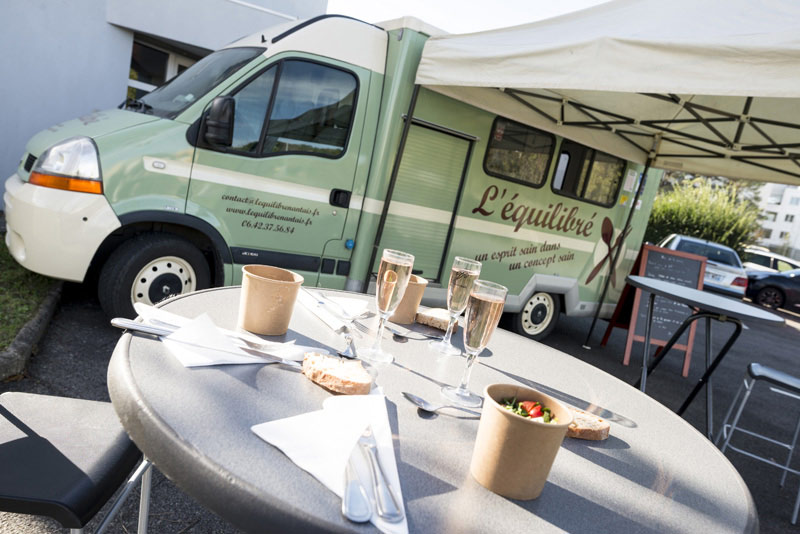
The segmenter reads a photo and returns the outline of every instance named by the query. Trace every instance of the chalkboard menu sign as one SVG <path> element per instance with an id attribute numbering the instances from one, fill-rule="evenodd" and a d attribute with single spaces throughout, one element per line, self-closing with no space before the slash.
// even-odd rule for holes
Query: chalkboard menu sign
<path id="1" fill-rule="evenodd" d="M 648 245 L 644 245 L 638 275 L 662 280 L 687 287 L 702 289 L 706 263 L 706 257 Z M 687 317 L 691 314 L 691 310 L 685 305 L 657 295 L 654 301 L 654 308 L 651 329 L 651 344 L 663 347 Z M 625 365 L 629 363 L 633 341 L 644 342 L 650 295 L 636 288 L 633 304 L 624 360 Z M 686 354 L 684 359 L 683 376 L 688 375 L 692 347 L 695 333 L 696 323 L 692 323 L 687 333 L 674 345 L 674 349 L 683 350 Z"/>

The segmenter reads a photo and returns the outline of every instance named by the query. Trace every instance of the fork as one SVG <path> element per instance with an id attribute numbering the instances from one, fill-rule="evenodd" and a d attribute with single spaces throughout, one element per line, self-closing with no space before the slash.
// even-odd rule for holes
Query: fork
<path id="1" fill-rule="evenodd" d="M 343 351 L 338 351 L 339 355 L 351 359 L 356 359 L 358 358 L 356 349 L 354 343 L 352 332 L 346 323 L 334 331 L 337 335 L 341 335 L 345 338 L 346 346 Z"/>
<path id="2" fill-rule="evenodd" d="M 357 320 L 353 320 L 352 324 L 359 330 L 364 333 L 371 335 L 374 335 L 373 331 L 367 326 Z M 393 335 L 407 339 L 414 339 L 407 334 L 409 333 L 403 333 L 387 324 L 385 324 L 385 328 L 393 334 Z M 439 336 L 422 332 L 408 332 L 411 333 L 418 334 L 426 338 L 437 340 L 441 340 L 443 337 Z"/>

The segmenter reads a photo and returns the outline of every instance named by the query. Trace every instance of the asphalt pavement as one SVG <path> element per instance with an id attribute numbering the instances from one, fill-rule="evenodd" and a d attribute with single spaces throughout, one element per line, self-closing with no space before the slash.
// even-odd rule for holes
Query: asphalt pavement
<path id="1" fill-rule="evenodd" d="M 121 332 L 111 326 L 100 308 L 93 290 L 87 286 L 67 283 L 63 289 L 60 303 L 44 337 L 35 349 L 23 379 L 11 382 L 0 382 L 0 391 L 23 391 L 107 401 L 106 366 Z M 787 323 L 781 326 L 753 325 L 743 333 L 714 375 L 714 408 L 715 430 L 719 426 L 750 362 L 756 362 L 800 376 L 797 360 L 800 344 L 800 316 L 780 311 Z M 592 338 L 592 350 L 581 348 L 592 320 L 563 317 L 547 344 L 598 367 L 628 383 L 633 384 L 640 374 L 641 344 L 634 344 L 631 366 L 622 366 L 627 331 L 614 329 L 607 347 L 598 347 L 607 322 L 599 321 Z M 780 470 L 730 451 L 726 456 L 739 471 L 752 493 L 759 515 L 761 533 L 800 532 L 800 527 L 789 522 L 800 482 L 797 476 L 789 475 L 785 487 L 779 488 Z M 234 533 L 238 531 L 198 504 L 157 471 L 154 476 L 149 526 L 152 533 Z M 744 427 L 788 441 L 800 414 L 800 400 L 771 394 L 765 386 L 755 393 L 742 420 Z M 703 371 L 704 326 L 699 325 L 689 379 L 680 377 L 683 355 L 675 352 L 648 379 L 648 394 L 673 410 L 677 409 Z M 47 519 L 0 512 L 0 533 L 27 534 L 64 532 L 56 522 Z M 108 532 L 135 532 L 138 498 L 133 494 Z M 705 433 L 705 395 L 703 391 L 684 416 L 698 431 Z M 783 462 L 786 457 L 786 450 L 742 438 L 738 443 Z M 713 332 L 714 349 L 718 351 L 733 326 L 715 324 Z M 795 458 L 791 466 L 800 470 L 800 461 Z M 97 518 L 89 527 L 88 533 L 96 526 Z"/>

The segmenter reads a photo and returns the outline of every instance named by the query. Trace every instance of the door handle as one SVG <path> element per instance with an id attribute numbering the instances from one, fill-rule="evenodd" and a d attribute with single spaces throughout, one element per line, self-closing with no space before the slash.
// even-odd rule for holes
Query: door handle
<path id="1" fill-rule="evenodd" d="M 330 194 L 329 201 L 331 205 L 348 209 L 351 197 L 351 192 L 346 190 L 338 189 L 332 189 Z"/>

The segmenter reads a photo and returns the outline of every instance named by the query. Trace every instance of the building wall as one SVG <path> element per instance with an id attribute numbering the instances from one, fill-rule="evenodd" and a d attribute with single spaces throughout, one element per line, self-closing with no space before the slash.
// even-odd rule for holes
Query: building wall
<path id="1" fill-rule="evenodd" d="M 142 33 L 199 49 L 214 50 L 239 38 L 275 24 L 286 22 L 287 18 L 268 13 L 266 9 L 300 18 L 307 18 L 325 13 L 328 0 L 1 0 L 0 63 L 0 156 L 0 211 L 5 180 L 14 173 L 29 138 L 37 132 L 54 124 L 98 110 L 116 107 L 125 99 L 134 33 Z"/>
<path id="2" fill-rule="evenodd" d="M 2 115 L 0 131 L 0 192 L 4 192 L 4 181 L 16 170 L 28 139 L 37 132 L 52 125 L 96 110 L 116 106 L 124 99 L 129 63 L 133 37 L 132 32 L 107 24 L 105 3 L 94 0 L 3 0 L 2 30 L 0 34 L 0 79 L 0 108 Z"/>
<path id="3" fill-rule="evenodd" d="M 800 188 L 796 186 L 789 186 L 777 184 L 766 184 L 762 189 L 760 194 L 761 198 L 760 208 L 763 215 L 769 215 L 769 219 L 762 221 L 762 229 L 770 231 L 770 237 L 759 239 L 759 244 L 767 247 L 776 252 L 800 259 Z M 786 233 L 785 237 L 781 237 L 781 233 Z"/>
<path id="4" fill-rule="evenodd" d="M 164 36 L 176 41 L 211 50 L 216 50 L 241 37 L 249 35 L 272 25 L 283 23 L 289 20 L 309 18 L 325 13 L 328 0 L 167 0 L 107 0 L 107 17 L 109 22 L 139 32 L 157 36 Z"/>

